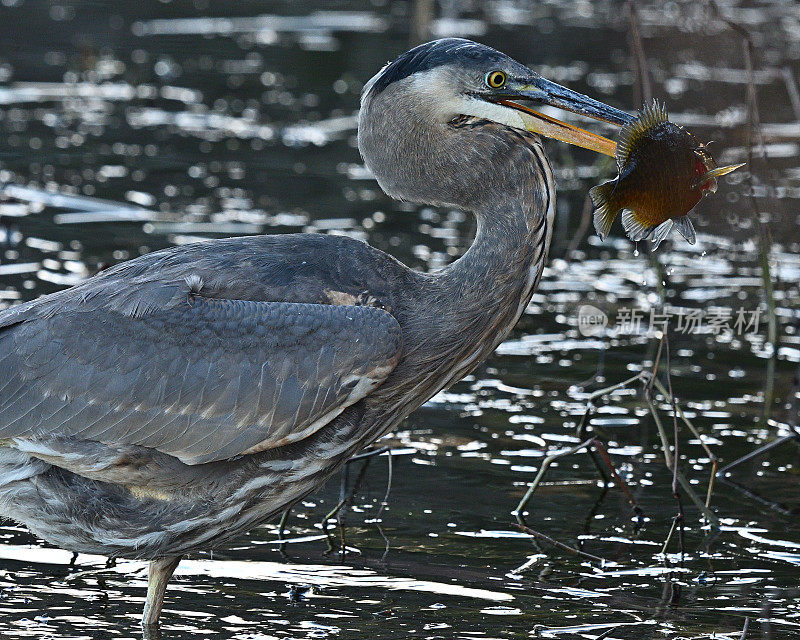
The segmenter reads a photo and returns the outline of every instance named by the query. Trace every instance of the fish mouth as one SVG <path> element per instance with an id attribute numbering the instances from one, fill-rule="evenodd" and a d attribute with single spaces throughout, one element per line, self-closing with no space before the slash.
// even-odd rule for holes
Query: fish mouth
<path id="1" fill-rule="evenodd" d="M 527 78 L 516 78 L 510 81 L 504 90 L 485 97 L 490 101 L 508 108 L 514 109 L 520 116 L 526 129 L 537 134 L 571 144 L 613 157 L 616 150 L 616 143 L 609 139 L 542 113 L 533 108 L 537 105 L 551 106 L 597 120 L 621 126 L 631 122 L 636 118 L 625 112 L 562 86 L 537 75 Z"/>

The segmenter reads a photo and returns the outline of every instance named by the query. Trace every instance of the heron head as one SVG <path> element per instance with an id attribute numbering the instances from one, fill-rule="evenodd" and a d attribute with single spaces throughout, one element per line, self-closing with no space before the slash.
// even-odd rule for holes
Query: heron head
<path id="1" fill-rule="evenodd" d="M 490 47 L 464 39 L 448 38 L 423 44 L 403 54 L 380 71 L 364 86 L 359 121 L 359 147 L 366 163 L 388 194 L 403 199 L 460 206 L 464 203 L 448 196 L 447 183 L 464 181 L 476 163 L 486 170 L 487 154 L 493 162 L 503 162 L 498 153 L 511 137 L 501 142 L 496 135 L 494 148 L 485 136 L 477 137 L 482 124 L 491 123 L 495 132 L 507 129 L 543 135 L 610 155 L 614 154 L 615 142 L 539 112 L 536 107 L 549 105 L 596 119 L 620 125 L 633 119 L 628 114 L 550 81 L 506 55 Z M 459 125 L 473 118 L 472 137 Z"/>

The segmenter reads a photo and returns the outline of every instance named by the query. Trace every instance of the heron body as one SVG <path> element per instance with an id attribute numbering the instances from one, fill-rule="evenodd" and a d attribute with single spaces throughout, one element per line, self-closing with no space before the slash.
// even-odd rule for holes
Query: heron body
<path id="1" fill-rule="evenodd" d="M 353 455 L 386 432 L 441 389 L 459 379 L 490 354 L 517 322 L 542 275 L 552 232 L 555 192 L 552 173 L 538 135 L 518 125 L 514 110 L 475 94 L 508 95 L 486 86 L 485 73 L 501 68 L 505 77 L 539 83 L 529 96 L 539 96 L 546 81 L 497 51 L 468 41 L 451 39 L 422 45 L 386 67 L 365 87 L 359 121 L 359 148 L 382 188 L 393 197 L 474 211 L 479 225 L 474 243 L 460 259 L 432 275 L 414 271 L 385 253 L 350 238 L 310 234 L 230 238 L 159 251 L 113 267 L 75 287 L 0 313 L 0 511 L 51 543 L 73 551 L 152 560 L 145 624 L 157 622 L 167 579 L 182 555 L 222 543 L 268 520 L 320 486 Z M 625 115 L 607 106 L 609 120 Z"/>

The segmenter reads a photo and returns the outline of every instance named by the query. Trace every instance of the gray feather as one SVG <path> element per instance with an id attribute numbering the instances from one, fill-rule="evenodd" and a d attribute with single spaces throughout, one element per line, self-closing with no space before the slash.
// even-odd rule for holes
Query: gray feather
<path id="1" fill-rule="evenodd" d="M 0 438 L 72 437 L 109 444 L 148 446 L 192 465 L 233 457 L 254 448 L 265 449 L 305 437 L 380 384 L 396 363 L 402 341 L 399 326 L 389 313 L 375 308 L 197 298 L 166 306 L 136 305 L 137 313 L 103 310 L 65 312 L 20 323 L 0 334 L 0 375 L 15 392 L 0 397 Z M 345 383 L 353 378 L 365 382 L 355 388 Z M 115 345 L 112 350 L 97 345 Z"/>

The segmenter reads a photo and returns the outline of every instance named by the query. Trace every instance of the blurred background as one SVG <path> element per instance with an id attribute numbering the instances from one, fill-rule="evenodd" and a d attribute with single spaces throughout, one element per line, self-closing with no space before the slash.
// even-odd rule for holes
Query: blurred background
<path id="1" fill-rule="evenodd" d="M 339 480 L 297 506 L 287 522 L 290 542 L 280 554 L 277 523 L 255 530 L 238 545 L 184 564 L 170 586 L 164 618 L 164 637 L 271 638 L 739 638 L 749 617 L 748 638 L 800 638 L 800 449 L 790 437 L 798 423 L 800 248 L 800 5 L 788 2 L 663 2 L 484 0 L 260 1 L 93 1 L 0 0 L 0 304 L 12 305 L 77 283 L 108 265 L 169 246 L 234 235 L 303 232 L 346 234 L 366 241 L 421 270 L 436 270 L 466 251 L 475 229 L 472 218 L 463 212 L 393 202 L 382 193 L 361 162 L 355 139 L 360 88 L 381 66 L 414 44 L 443 35 L 468 37 L 500 49 L 551 79 L 631 112 L 651 95 L 664 100 L 673 119 L 707 141 L 720 164 L 748 161 L 748 167 L 722 179 L 717 195 L 704 200 L 693 215 L 699 238 L 693 247 L 673 235 L 655 254 L 625 239 L 620 226 L 602 243 L 590 228 L 587 189 L 615 174 L 613 160 L 557 143 L 547 143 L 560 190 L 555 235 L 544 280 L 517 328 L 488 363 L 416 412 L 383 445 L 392 447 L 392 483 L 387 485 L 387 455 L 350 466 L 349 482 L 361 481 L 333 533 L 349 552 L 326 555 L 320 522 L 341 496 Z M 0 635 L 9 638 L 135 638 L 146 584 L 140 565 L 81 557 L 72 569 L 69 554 L 51 549 L 11 522 L 0 523 Z M 530 527 L 606 560 L 600 564 L 533 540 L 514 526 L 512 512 L 547 454 L 573 446 L 590 393 L 652 368 L 660 337 L 650 313 L 702 316 L 700 327 L 670 325 L 670 367 L 675 396 L 700 436 L 680 426 L 679 469 L 705 504 L 712 471 L 775 441 L 780 444 L 724 473 L 711 492 L 712 523 L 685 492 L 684 554 L 676 537 L 664 548 L 677 511 L 661 442 L 647 405 L 634 389 L 598 399 L 587 426 L 602 439 L 645 515 L 638 519 L 619 486 L 604 488 L 585 453 L 554 463 L 529 508 Z M 581 331 L 579 308 L 590 303 L 608 320 L 599 331 Z M 655 394 L 662 422 L 673 428 L 669 398 Z M 625 324 L 635 310 L 643 322 Z"/>

